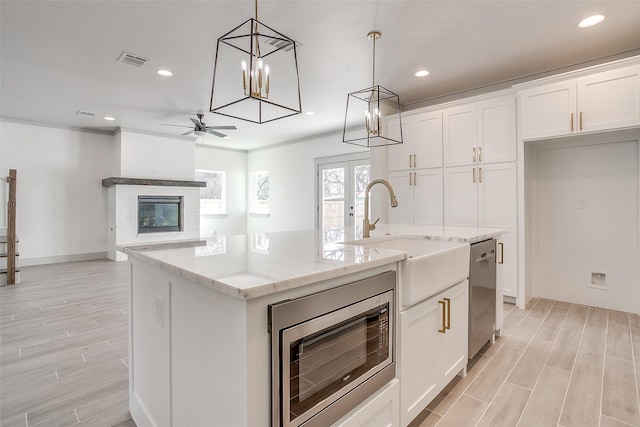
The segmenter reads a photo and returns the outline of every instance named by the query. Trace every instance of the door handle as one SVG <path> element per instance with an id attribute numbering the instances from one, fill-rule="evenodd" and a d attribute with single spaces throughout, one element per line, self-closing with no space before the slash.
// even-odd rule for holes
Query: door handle
<path id="1" fill-rule="evenodd" d="M 472 173 L 473 175 L 472 179 L 475 184 L 476 181 L 476 170 L 474 166 Z"/>
<path id="2" fill-rule="evenodd" d="M 447 330 L 449 330 L 451 326 L 451 302 L 450 298 L 444 298 L 444 300 L 447 304 L 447 322 L 445 328 Z"/>
<path id="3" fill-rule="evenodd" d="M 413 164 L 414 168 L 417 167 L 417 154 L 414 154 L 413 157 Z"/>
<path id="4" fill-rule="evenodd" d="M 478 147 L 478 162 L 482 162 L 482 147 Z"/>
<path id="5" fill-rule="evenodd" d="M 417 173 L 414 172 L 413 174 L 414 176 L 413 178 L 414 186 L 417 186 Z"/>
<path id="6" fill-rule="evenodd" d="M 476 160 L 476 149 L 474 146 L 472 149 L 472 160 L 475 164 Z"/>
<path id="7" fill-rule="evenodd" d="M 582 130 L 583 130 L 583 113 L 584 112 L 580 111 L 579 116 L 579 129 Z"/>
<path id="8" fill-rule="evenodd" d="M 498 245 L 500 246 L 501 250 L 501 257 L 499 262 L 497 263 L 500 264 L 504 264 L 504 244 L 501 242 L 499 242 Z"/>
<path id="9" fill-rule="evenodd" d="M 482 167 L 479 167 L 478 170 L 478 174 L 479 182 L 482 182 Z"/>
<path id="10" fill-rule="evenodd" d="M 571 130 L 573 133 L 574 129 L 574 113 L 572 112 L 570 116 L 570 122 Z"/>
<path id="11" fill-rule="evenodd" d="M 437 302 L 442 306 L 442 328 L 437 330 L 439 331 L 437 332 L 444 333 L 446 332 L 446 324 L 445 326 L 446 318 L 446 302 L 441 300 Z"/>
<path id="12" fill-rule="evenodd" d="M 410 153 L 409 158 L 409 168 L 411 168 L 412 164 L 412 156 Z"/>
<path id="13" fill-rule="evenodd" d="M 409 182 L 410 180 L 409 185 L 411 186 L 413 185 L 412 180 L 412 174 L 410 171 L 409 176 Z"/>

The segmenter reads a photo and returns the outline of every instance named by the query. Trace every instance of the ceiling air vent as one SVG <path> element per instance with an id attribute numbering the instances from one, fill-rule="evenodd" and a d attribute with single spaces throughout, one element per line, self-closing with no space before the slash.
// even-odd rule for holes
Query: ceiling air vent
<path id="1" fill-rule="evenodd" d="M 148 60 L 148 59 L 143 57 L 126 52 L 122 52 L 117 61 L 138 67 L 139 67 L 145 64 Z"/>
<path id="2" fill-rule="evenodd" d="M 77 110 L 76 114 L 79 115 L 83 116 L 92 117 L 96 116 L 96 113 L 88 111 L 78 110 Z"/>
<path id="3" fill-rule="evenodd" d="M 285 52 L 288 52 L 293 49 L 293 44 L 288 41 L 283 40 L 279 38 L 272 38 L 266 37 L 265 36 L 264 41 L 265 44 L 269 44 L 273 46 L 277 49 L 284 49 Z M 295 44 L 297 48 L 298 48 L 303 45 L 301 43 L 296 41 Z"/>

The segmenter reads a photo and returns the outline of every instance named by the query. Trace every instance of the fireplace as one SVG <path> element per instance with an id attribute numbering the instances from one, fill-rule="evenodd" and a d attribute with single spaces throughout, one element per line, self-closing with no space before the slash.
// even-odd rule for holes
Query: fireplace
<path id="1" fill-rule="evenodd" d="M 175 232 L 182 231 L 183 227 L 183 196 L 146 196 L 140 195 L 138 198 L 138 233 Z"/>

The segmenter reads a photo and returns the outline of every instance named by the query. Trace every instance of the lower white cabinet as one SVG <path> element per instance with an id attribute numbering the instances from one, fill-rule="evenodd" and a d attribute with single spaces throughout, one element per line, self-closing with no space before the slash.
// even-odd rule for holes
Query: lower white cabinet
<path id="1" fill-rule="evenodd" d="M 396 378 L 372 396 L 332 425 L 332 427 L 399 427 L 399 380 Z"/>
<path id="2" fill-rule="evenodd" d="M 468 283 L 466 280 L 400 313 L 399 318 L 399 364 L 400 390 L 400 422 L 403 427 L 407 426 L 439 393 L 458 373 L 466 374 L 468 338 Z"/>
<path id="3" fill-rule="evenodd" d="M 443 177 L 442 168 L 434 168 L 432 169 L 421 169 L 406 171 L 390 172 L 387 178 L 394 189 L 399 205 L 395 208 L 389 208 L 389 223 L 399 224 L 443 225 Z"/>

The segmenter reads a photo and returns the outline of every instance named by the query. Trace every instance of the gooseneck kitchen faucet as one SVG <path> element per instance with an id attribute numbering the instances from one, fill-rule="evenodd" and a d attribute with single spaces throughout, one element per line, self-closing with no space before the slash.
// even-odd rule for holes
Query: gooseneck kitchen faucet
<path id="1" fill-rule="evenodd" d="M 366 188 L 365 193 L 364 208 L 363 231 L 363 238 L 370 238 L 370 231 L 375 229 L 376 224 L 380 218 L 376 219 L 375 223 L 371 223 L 369 219 L 369 194 L 372 187 L 377 184 L 381 184 L 385 185 L 388 190 L 390 198 L 391 207 L 394 208 L 398 206 L 398 203 L 393 189 L 390 183 L 383 179 L 377 179 L 370 182 Z"/>

